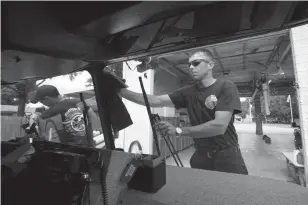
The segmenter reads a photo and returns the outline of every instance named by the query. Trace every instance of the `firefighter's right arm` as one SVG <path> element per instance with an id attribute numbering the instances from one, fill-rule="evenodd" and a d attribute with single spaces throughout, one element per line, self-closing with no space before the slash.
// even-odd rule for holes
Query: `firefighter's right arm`
<path id="1" fill-rule="evenodd" d="M 173 103 L 170 98 L 169 95 L 165 94 L 166 95 L 160 95 L 158 96 L 147 94 L 148 102 L 149 100 L 150 107 L 174 107 Z M 120 90 L 119 95 L 128 100 L 141 105 L 145 105 L 144 98 L 143 94 L 134 92 L 127 89 L 121 89 L 121 92 Z"/>

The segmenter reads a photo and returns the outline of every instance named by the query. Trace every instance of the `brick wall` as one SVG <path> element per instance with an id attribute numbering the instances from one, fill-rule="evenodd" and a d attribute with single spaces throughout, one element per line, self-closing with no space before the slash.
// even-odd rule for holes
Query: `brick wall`
<path id="1" fill-rule="evenodd" d="M 306 24 L 301 26 L 291 29 L 290 34 L 291 43 L 293 59 L 295 75 L 297 86 L 297 94 L 300 116 L 300 124 L 301 128 L 305 160 L 306 182 L 308 178 L 308 24 Z"/>

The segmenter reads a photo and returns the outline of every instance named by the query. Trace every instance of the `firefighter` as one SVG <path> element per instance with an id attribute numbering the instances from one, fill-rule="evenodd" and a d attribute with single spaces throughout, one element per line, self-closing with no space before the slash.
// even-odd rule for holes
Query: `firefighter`
<path id="1" fill-rule="evenodd" d="M 241 106 L 239 94 L 236 85 L 232 82 L 228 80 L 217 79 L 213 78 L 212 71 L 215 65 L 214 59 L 212 53 L 206 49 L 202 49 L 194 52 L 189 58 L 188 63 L 191 77 L 195 82 L 194 84 L 180 89 L 170 94 L 156 96 L 152 95 L 148 95 L 149 103 L 151 107 L 165 107 L 186 108 L 192 125 L 191 127 L 176 127 L 167 122 L 159 122 L 156 126 L 160 131 L 171 136 L 181 136 L 190 137 L 194 140 L 195 152 L 189 161 L 192 168 L 242 174 L 247 175 L 248 172 L 238 144 L 238 136 L 234 126 L 234 115 L 241 113 Z M 144 105 L 144 99 L 142 94 L 133 92 L 125 88 L 121 90 L 119 94 L 126 99 L 139 104 Z"/>

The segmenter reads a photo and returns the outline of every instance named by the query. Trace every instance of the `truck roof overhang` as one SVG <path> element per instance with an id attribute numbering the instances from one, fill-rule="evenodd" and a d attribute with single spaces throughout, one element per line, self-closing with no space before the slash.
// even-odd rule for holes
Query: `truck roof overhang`
<path id="1" fill-rule="evenodd" d="M 74 2 L 74 7 L 71 3 L 63 2 L 2 2 L 2 80 L 9 82 L 15 82 L 23 79 L 52 77 L 65 74 L 85 68 L 89 64 L 95 64 L 99 63 L 110 64 L 135 59 L 142 59 L 150 56 L 154 57 L 160 55 L 201 46 L 223 42 L 285 29 L 308 22 L 307 7 L 307 2 L 233 2 L 231 10 L 228 2 L 127 2 L 120 5 L 115 2 Z M 193 34 L 187 38 L 164 35 L 161 31 L 174 26 L 193 30 Z M 197 21 L 201 14 L 203 19 L 209 19 L 206 26 Z M 223 11 L 225 15 L 220 15 Z"/>

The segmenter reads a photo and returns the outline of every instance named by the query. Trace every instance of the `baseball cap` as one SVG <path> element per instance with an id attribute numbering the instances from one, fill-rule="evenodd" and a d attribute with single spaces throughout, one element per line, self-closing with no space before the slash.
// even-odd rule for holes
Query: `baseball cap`
<path id="1" fill-rule="evenodd" d="M 37 90 L 35 94 L 35 97 L 30 101 L 35 104 L 36 103 L 43 100 L 47 97 L 54 97 L 59 95 L 59 91 L 58 90 L 55 86 L 49 85 L 44 85 L 40 86 Z"/>

